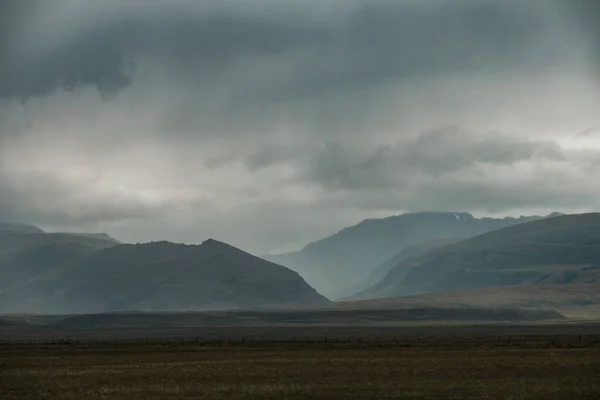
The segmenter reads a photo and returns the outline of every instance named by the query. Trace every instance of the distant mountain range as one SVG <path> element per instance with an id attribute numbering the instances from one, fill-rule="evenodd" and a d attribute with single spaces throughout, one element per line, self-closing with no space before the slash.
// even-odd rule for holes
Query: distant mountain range
<path id="1" fill-rule="evenodd" d="M 0 233 L 0 312 L 85 313 L 129 310 L 148 311 L 173 311 L 231 309 L 242 308 L 323 305 L 330 302 L 306 283 L 296 272 L 261 259 L 221 242 L 209 240 L 199 245 L 188 245 L 160 242 L 134 245 L 117 243 L 108 237 L 58 233 L 25 233 L 18 231 L 8 230 Z"/>
<path id="2" fill-rule="evenodd" d="M 461 240 L 498 229 L 544 218 L 540 216 L 523 216 L 519 218 L 475 218 L 472 214 L 461 212 L 421 212 L 404 214 L 380 219 L 369 219 L 351 227 L 346 228 L 335 234 L 310 244 L 299 251 L 285 254 L 264 256 L 264 258 L 299 272 L 312 286 L 332 299 L 353 295 L 359 289 L 374 283 L 370 274 L 377 270 L 385 270 L 386 266 L 378 267 L 394 259 L 398 261 L 404 257 L 401 253 L 411 246 L 427 246 L 427 242 L 449 240 Z M 558 212 L 547 217 L 560 215 Z"/>
<path id="3" fill-rule="evenodd" d="M 12 232 L 13 233 L 37 233 L 41 234 L 46 232 L 37 226 L 24 224 L 6 223 L 0 222 L 0 233 Z M 98 239 L 108 240 L 116 243 L 120 243 L 119 242 L 105 233 L 88 233 L 66 232 L 53 232 L 56 234 L 60 233 L 65 235 L 80 236 Z"/>
<path id="4" fill-rule="evenodd" d="M 308 246 L 300 252 L 270 257 L 290 264 L 317 260 L 319 264 L 298 264 L 301 274 L 281 265 L 257 257 L 212 238 L 199 245 L 176 244 L 164 241 L 141 244 L 121 244 L 106 234 L 47 233 L 36 227 L 14 224 L 0 224 L 0 312 L 67 314 L 76 313 L 194 311 L 263 308 L 298 308 L 381 307 L 386 304 L 417 304 L 421 306 L 443 306 L 444 299 L 460 305 L 459 298 L 470 299 L 464 303 L 473 307 L 488 293 L 493 293 L 495 306 L 502 306 L 513 293 L 523 299 L 522 304 L 536 304 L 535 297 L 550 289 L 557 299 L 553 304 L 547 292 L 542 303 L 559 305 L 570 312 L 569 307 L 586 307 L 587 313 L 600 308 L 594 292 L 600 283 L 600 213 L 539 216 L 499 219 L 474 217 L 465 213 L 414 213 L 376 220 L 368 220 Z M 315 285 L 352 294 L 343 297 L 348 303 L 332 303 L 306 282 L 300 274 L 308 276 Z"/>
<path id="5" fill-rule="evenodd" d="M 8 232 L 8 231 L 12 232 L 31 233 L 45 233 L 43 230 L 35 226 L 23 224 L 4 223 L 0 222 L 0 232 Z"/>
<path id="6" fill-rule="evenodd" d="M 465 240 L 443 246 L 426 253 L 400 261 L 379 283 L 352 297 L 356 299 L 367 299 L 415 295 L 446 291 L 498 286 L 526 284 L 547 284 L 596 283 L 600 275 L 597 266 L 600 262 L 600 213 L 569 215 L 543 219 L 497 230 Z"/>
<path id="7" fill-rule="evenodd" d="M 32 279 L 41 274 L 79 259 L 102 249 L 114 246 L 116 243 L 111 240 L 99 239 L 76 235 L 56 233 L 30 233 L 10 230 L 12 231 L 0 231 L 0 291 L 21 282 Z"/>

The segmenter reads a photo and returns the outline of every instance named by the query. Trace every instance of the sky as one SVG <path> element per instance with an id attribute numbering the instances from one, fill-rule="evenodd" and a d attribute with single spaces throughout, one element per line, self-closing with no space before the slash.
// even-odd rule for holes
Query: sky
<path id="1" fill-rule="evenodd" d="M 35 224 L 49 230 L 103 231 L 129 243 L 163 239 L 196 244 L 212 236 L 257 254 L 287 252 L 367 218 L 424 210 L 463 211 L 492 216 L 591 211 L 600 208 L 600 123 L 600 30 L 596 25 L 600 4 L 594 0 L 158 0 L 5 0 L 0 3 L 0 220 Z"/>

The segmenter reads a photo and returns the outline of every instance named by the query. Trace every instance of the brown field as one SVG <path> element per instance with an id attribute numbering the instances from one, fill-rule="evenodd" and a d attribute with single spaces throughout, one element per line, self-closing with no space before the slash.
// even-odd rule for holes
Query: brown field
<path id="1" fill-rule="evenodd" d="M 12 315 L 3 317 L 0 329 L 0 400 L 157 399 L 562 399 L 600 399 L 600 322 L 567 319 L 532 321 L 415 321 L 412 311 L 396 310 L 391 317 L 384 312 L 368 313 L 351 311 L 354 323 L 348 323 L 347 312 L 313 311 L 295 312 L 278 310 L 271 312 L 247 312 L 140 314 L 136 313 L 71 316 Z M 419 309 L 415 317 L 445 317 L 445 310 Z"/>
<path id="2" fill-rule="evenodd" d="M 77 400 L 87 399 L 320 399 L 600 399 L 600 341 L 558 340 L 546 337 L 537 341 L 489 342 L 469 340 L 455 342 L 444 339 L 426 342 L 318 343 L 230 343 L 197 345 L 192 343 L 153 345 L 141 344 L 69 345 L 0 345 L 0 397 L 4 400 L 29 399 Z"/>

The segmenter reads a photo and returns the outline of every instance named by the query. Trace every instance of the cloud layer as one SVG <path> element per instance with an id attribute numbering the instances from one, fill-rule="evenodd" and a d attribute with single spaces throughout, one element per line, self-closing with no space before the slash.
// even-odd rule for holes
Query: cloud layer
<path id="1" fill-rule="evenodd" d="M 551 210 L 572 211 L 597 209 L 600 135 L 598 76 L 600 33 L 590 18 L 599 11 L 592 0 L 556 1 L 384 1 L 281 1 L 255 0 L 143 2 L 53 0 L 26 2 L 8 0 L 0 6 L 2 28 L 0 90 L 0 219 L 29 222 L 56 229 L 106 230 L 126 241 L 166 239 L 198 243 L 211 235 L 258 253 L 290 249 L 367 217 L 427 209 L 472 211 L 483 214 L 519 213 Z"/>

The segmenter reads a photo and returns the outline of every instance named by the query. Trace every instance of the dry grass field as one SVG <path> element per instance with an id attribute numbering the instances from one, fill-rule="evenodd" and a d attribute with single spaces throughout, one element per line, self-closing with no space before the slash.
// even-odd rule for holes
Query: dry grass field
<path id="1" fill-rule="evenodd" d="M 600 342 L 550 341 L 536 343 L 476 342 L 458 344 L 450 342 L 390 344 L 278 343 L 203 345 L 134 345 L 73 346 L 55 345 L 46 346 L 12 345 L 0 346 L 0 397 L 4 400 L 29 399 L 76 400 L 129 399 L 355 399 L 600 399 Z"/>

